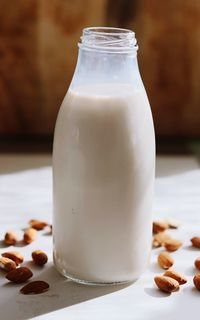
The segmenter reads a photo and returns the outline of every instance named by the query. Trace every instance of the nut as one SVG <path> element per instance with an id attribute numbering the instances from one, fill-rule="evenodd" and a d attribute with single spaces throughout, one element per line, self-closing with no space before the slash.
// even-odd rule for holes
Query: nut
<path id="1" fill-rule="evenodd" d="M 180 221 L 179 221 L 175 219 L 171 219 L 171 218 L 164 221 L 168 224 L 168 227 L 172 229 L 176 229 L 181 225 Z"/>
<path id="2" fill-rule="evenodd" d="M 8 274 L 6 276 L 7 279 L 12 282 L 17 283 L 21 283 L 25 282 L 30 278 L 34 275 L 33 274 L 31 270 L 29 268 L 25 267 L 20 267 L 8 272 Z"/>
<path id="3" fill-rule="evenodd" d="M 153 247 L 159 247 L 164 245 L 167 239 L 168 240 L 172 238 L 166 233 L 164 232 L 160 232 L 156 234 L 153 237 L 153 243 L 152 241 Z"/>
<path id="4" fill-rule="evenodd" d="M 29 244 L 35 240 L 37 236 L 37 231 L 33 228 L 29 228 L 25 230 L 23 239 L 26 244 Z"/>
<path id="5" fill-rule="evenodd" d="M 46 222 L 34 219 L 33 219 L 28 222 L 32 229 L 33 228 L 37 230 L 43 230 L 46 226 L 50 225 Z"/>
<path id="6" fill-rule="evenodd" d="M 17 240 L 17 236 L 15 232 L 13 231 L 8 231 L 5 235 L 4 239 L 4 243 L 7 245 L 15 245 L 18 239 Z"/>
<path id="7" fill-rule="evenodd" d="M 177 281 L 178 281 L 179 285 L 181 285 L 187 283 L 187 279 L 181 274 L 175 271 L 176 270 L 169 269 L 171 270 L 167 270 L 163 275 L 174 279 Z"/>
<path id="8" fill-rule="evenodd" d="M 20 252 L 12 251 L 8 252 L 2 253 L 2 256 L 8 258 L 12 260 L 17 264 L 15 265 L 18 265 L 22 263 L 23 263 L 24 259 L 24 258 Z"/>
<path id="9" fill-rule="evenodd" d="M 164 231 L 168 228 L 168 224 L 164 222 L 158 221 L 154 221 L 153 224 L 153 233 L 157 234 L 158 233 Z"/>
<path id="10" fill-rule="evenodd" d="M 16 263 L 12 260 L 8 258 L 4 257 L 0 257 L 0 268 L 8 272 L 11 270 L 15 269 L 16 267 Z"/>
<path id="11" fill-rule="evenodd" d="M 173 239 L 169 239 L 167 240 L 166 240 L 164 245 L 167 251 L 168 251 L 172 252 L 177 250 L 182 246 L 182 242 L 179 240 Z"/>
<path id="12" fill-rule="evenodd" d="M 167 252 L 161 252 L 158 256 L 157 260 L 160 267 L 164 269 L 169 269 L 174 263 L 174 261 L 170 254 Z"/>
<path id="13" fill-rule="evenodd" d="M 48 258 L 46 254 L 46 253 L 41 250 L 36 250 L 32 252 L 32 258 L 35 263 L 36 264 L 40 266 L 42 266 L 47 263 L 48 259 Z"/>
<path id="14" fill-rule="evenodd" d="M 164 276 L 156 276 L 154 279 L 155 282 L 157 286 L 160 290 L 164 292 L 169 293 L 173 292 L 179 289 L 179 282 L 174 279 L 170 277 Z"/>
<path id="15" fill-rule="evenodd" d="M 26 285 L 22 288 L 21 288 L 20 292 L 23 294 L 39 294 L 44 292 L 48 290 L 49 288 L 49 284 L 43 281 L 34 281 L 32 282 L 31 282 Z"/>
<path id="16" fill-rule="evenodd" d="M 197 248 L 200 248 L 200 237 L 193 237 L 191 240 L 193 246 Z"/>
<path id="17" fill-rule="evenodd" d="M 195 267 L 199 270 L 200 270 L 200 257 L 196 258 L 196 259 L 194 263 Z"/>
<path id="18" fill-rule="evenodd" d="M 200 274 L 197 274 L 199 275 L 195 275 L 193 278 L 193 281 L 194 285 L 196 288 L 196 289 L 200 291 Z"/>

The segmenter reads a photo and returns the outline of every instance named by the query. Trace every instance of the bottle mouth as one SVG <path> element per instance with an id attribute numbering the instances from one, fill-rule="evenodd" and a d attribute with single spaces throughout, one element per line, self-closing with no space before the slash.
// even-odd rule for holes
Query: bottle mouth
<path id="1" fill-rule="evenodd" d="M 135 37 L 135 33 L 133 31 L 126 29 L 111 27 L 88 27 L 83 29 L 82 35 L 78 44 L 79 47 L 86 50 L 99 51 L 103 52 L 120 53 L 136 53 L 138 49 L 137 41 Z"/>

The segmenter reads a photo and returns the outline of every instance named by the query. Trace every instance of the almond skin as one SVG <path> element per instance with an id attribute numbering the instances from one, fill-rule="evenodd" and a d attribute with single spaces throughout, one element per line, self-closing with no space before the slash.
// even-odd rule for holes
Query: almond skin
<path id="1" fill-rule="evenodd" d="M 169 269 L 174 263 L 174 261 L 170 254 L 167 252 L 161 252 L 158 256 L 157 260 L 160 267 L 164 269 Z"/>
<path id="2" fill-rule="evenodd" d="M 193 279 L 194 287 L 195 285 L 196 289 L 200 291 L 200 274 L 196 275 L 195 275 Z"/>
<path id="3" fill-rule="evenodd" d="M 4 243 L 7 245 L 15 245 L 18 240 L 17 237 L 16 233 L 13 231 L 8 231 L 5 235 L 4 239 Z"/>
<path id="4" fill-rule="evenodd" d="M 0 257 L 0 268 L 8 272 L 11 270 L 15 269 L 16 267 L 16 263 L 12 260 L 8 258 L 4 257 Z"/>
<path id="5" fill-rule="evenodd" d="M 174 279 L 170 277 L 164 276 L 156 276 L 154 279 L 155 282 L 157 286 L 160 290 L 164 292 L 169 293 L 173 292 L 179 289 L 179 282 Z"/>
<path id="6" fill-rule="evenodd" d="M 32 252 L 32 258 L 35 264 L 40 265 L 38 266 L 42 266 L 47 263 L 48 259 L 47 255 L 46 254 L 46 253 L 41 250 L 36 250 Z"/>
<path id="7" fill-rule="evenodd" d="M 193 246 L 197 248 L 200 248 L 200 237 L 193 237 L 191 240 Z"/>
<path id="8" fill-rule="evenodd" d="M 43 230 L 45 227 L 49 225 L 47 222 L 42 221 L 34 219 L 33 219 L 28 222 L 31 228 L 33 228 L 39 231 L 39 230 Z"/>
<path id="9" fill-rule="evenodd" d="M 33 228 L 29 228 L 25 230 L 23 239 L 26 244 L 29 244 L 35 240 L 37 236 L 37 231 Z"/>
<path id="10" fill-rule="evenodd" d="M 199 270 L 200 270 L 200 257 L 196 258 L 196 259 L 194 263 L 195 267 Z"/>
<path id="11" fill-rule="evenodd" d="M 12 260 L 16 263 L 17 266 L 22 263 L 23 263 L 24 259 L 24 258 L 20 252 L 12 251 L 8 252 L 2 253 L 2 256 L 8 258 Z"/>
<path id="12" fill-rule="evenodd" d="M 152 243 L 153 247 L 160 247 L 164 245 L 167 240 L 171 239 L 171 238 L 167 233 L 163 232 L 160 232 L 156 234 L 153 237 L 153 241 Z"/>
<path id="13" fill-rule="evenodd" d="M 21 267 L 14 269 L 7 273 L 6 278 L 10 281 L 16 283 L 23 283 L 27 281 L 27 280 L 33 276 L 33 274 L 31 270 L 29 268 L 25 267 Z"/>
<path id="14" fill-rule="evenodd" d="M 166 239 L 164 246 L 168 252 L 169 251 L 172 252 L 177 250 L 182 246 L 182 242 L 180 240 L 172 239 L 168 239 L 167 241 Z"/>
<path id="15" fill-rule="evenodd" d="M 168 224 L 164 222 L 160 221 L 154 221 L 153 224 L 153 233 L 157 234 L 158 233 L 164 231 L 168 228 Z"/>
<path id="16" fill-rule="evenodd" d="M 187 279 L 181 274 L 175 271 L 175 270 L 169 269 L 171 270 L 167 270 L 163 275 L 174 279 L 177 281 L 178 281 L 179 285 L 183 285 L 183 284 L 187 283 Z"/>
<path id="17" fill-rule="evenodd" d="M 49 284 L 43 281 L 35 281 L 31 282 L 26 285 L 22 288 L 21 288 L 20 292 L 23 294 L 40 294 L 48 290 L 49 288 Z"/>

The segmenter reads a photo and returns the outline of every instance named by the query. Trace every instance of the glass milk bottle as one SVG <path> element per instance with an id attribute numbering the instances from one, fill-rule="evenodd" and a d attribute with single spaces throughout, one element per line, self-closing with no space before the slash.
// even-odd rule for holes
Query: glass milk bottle
<path id="1" fill-rule="evenodd" d="M 61 274 L 75 281 L 86 284 L 114 284 L 136 280 L 147 266 L 150 254 L 152 229 L 152 204 L 154 181 L 155 153 L 155 143 L 153 122 L 149 102 L 139 72 L 137 60 L 137 46 L 134 32 L 124 29 L 100 27 L 84 29 L 79 45 L 78 61 L 71 84 L 60 109 L 55 128 L 53 152 L 53 186 L 54 210 L 53 225 L 54 263 Z"/>

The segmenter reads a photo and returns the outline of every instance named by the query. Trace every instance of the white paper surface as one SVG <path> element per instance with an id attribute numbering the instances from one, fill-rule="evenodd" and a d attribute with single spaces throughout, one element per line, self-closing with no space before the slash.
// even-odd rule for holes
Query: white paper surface
<path id="1" fill-rule="evenodd" d="M 29 262 L 24 263 L 30 266 L 34 274 L 33 280 L 39 279 L 47 281 L 51 287 L 49 291 L 41 295 L 24 296 L 18 292 L 22 285 L 11 285 L 5 278 L 4 273 L 0 271 L 0 320 L 42 319 L 99 320 L 133 320 L 153 320 L 157 319 L 168 320 L 187 320 L 199 317 L 200 293 L 193 288 L 192 278 L 196 271 L 193 266 L 194 259 L 200 255 L 200 250 L 191 248 L 189 239 L 193 236 L 200 236 L 200 171 L 197 161 L 192 158 L 163 157 L 157 159 L 157 172 L 154 207 L 155 218 L 159 219 L 173 217 L 182 221 L 182 225 L 179 230 L 171 230 L 171 234 L 184 242 L 183 248 L 173 254 L 175 261 L 174 269 L 181 272 L 187 276 L 189 282 L 181 287 L 180 291 L 170 295 L 164 294 L 157 290 L 154 284 L 153 277 L 157 274 L 161 274 L 162 270 L 156 265 L 156 256 L 161 249 L 153 250 L 150 267 L 137 282 L 128 286 L 102 287 L 88 287 L 75 284 L 65 279 L 57 273 L 52 264 L 52 238 L 44 231 L 39 232 L 38 239 L 28 246 L 18 245 L 14 247 L 5 248 L 4 244 L 0 241 L 0 253 L 9 250 L 18 250 L 24 254 L 26 262 L 31 260 L 31 252 L 35 249 L 42 249 L 48 253 L 49 259 L 48 265 L 43 268 L 35 267 Z M 34 155 L 24 156 L 4 156 L 0 155 L 0 236 L 2 241 L 5 232 L 11 229 L 16 231 L 21 239 L 23 233 L 22 229 L 26 227 L 29 219 L 34 218 L 51 221 L 52 200 L 51 161 L 49 156 Z"/>

